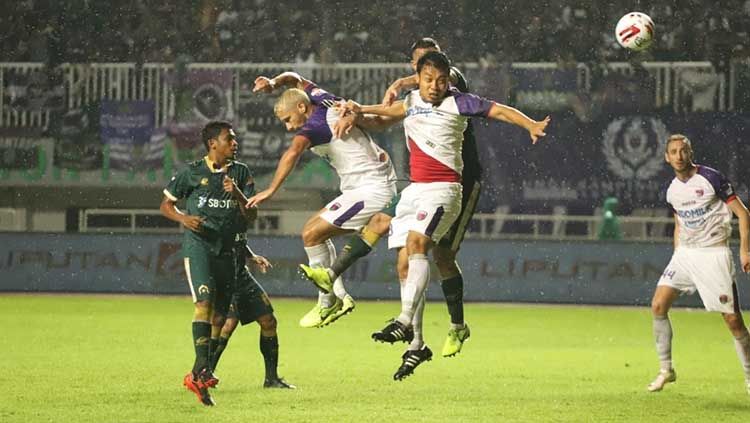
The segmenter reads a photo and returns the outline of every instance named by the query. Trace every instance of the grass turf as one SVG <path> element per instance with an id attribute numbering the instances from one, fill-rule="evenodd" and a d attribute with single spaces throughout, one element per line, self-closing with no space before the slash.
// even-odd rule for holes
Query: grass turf
<path id="1" fill-rule="evenodd" d="M 439 357 L 448 322 L 445 305 L 435 302 L 427 304 L 425 319 L 426 340 L 436 355 L 402 383 L 391 380 L 405 346 L 373 343 L 369 334 L 385 325 L 385 319 L 398 313 L 395 302 L 359 302 L 354 313 L 325 329 L 301 329 L 296 323 L 312 304 L 312 300 L 276 299 L 274 303 L 279 321 L 281 375 L 300 388 L 294 391 L 262 389 L 263 366 L 258 347 L 257 324 L 237 329 L 216 371 L 222 380 L 214 395 L 218 406 L 206 409 L 180 383 L 193 361 L 190 331 L 191 304 L 188 297 L 41 295 L 0 295 L 0 322 L 3 333 L 3 356 L 0 383 L 6 389 L 0 401 L 0 422 L 54 421 L 59 422 L 188 422 L 207 418 L 209 422 L 270 421 L 605 421 L 749 421 L 750 404 L 731 337 L 718 314 L 676 309 L 671 313 L 675 336 L 673 352 L 679 379 L 660 393 L 646 393 L 645 387 L 658 371 L 652 340 L 650 312 L 644 308 L 466 304 L 466 316 L 473 332 L 462 353 L 452 359 Z"/>

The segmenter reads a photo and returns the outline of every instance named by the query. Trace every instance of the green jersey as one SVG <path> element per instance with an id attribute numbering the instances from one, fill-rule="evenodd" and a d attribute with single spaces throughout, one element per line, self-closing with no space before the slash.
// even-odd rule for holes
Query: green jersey
<path id="1" fill-rule="evenodd" d="M 217 169 L 207 156 L 202 159 L 191 163 L 187 167 L 174 176 L 164 190 L 164 195 L 174 202 L 184 198 L 186 202 L 186 214 L 197 216 L 205 218 L 200 232 L 186 231 L 184 238 L 183 249 L 187 250 L 196 245 L 204 247 L 215 254 L 232 249 L 236 233 L 244 228 L 238 227 L 243 219 L 240 214 L 239 207 L 245 207 L 235 200 L 230 193 L 223 191 L 223 179 L 225 175 L 233 179 L 241 189 L 252 183 L 252 179 L 248 167 L 243 162 L 231 161 L 223 168 Z"/>

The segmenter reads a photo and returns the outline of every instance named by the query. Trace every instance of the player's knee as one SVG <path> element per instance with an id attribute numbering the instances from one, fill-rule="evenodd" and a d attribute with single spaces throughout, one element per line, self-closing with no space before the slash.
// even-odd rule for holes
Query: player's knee
<path id="1" fill-rule="evenodd" d="M 277 320 L 273 314 L 268 314 L 263 316 L 259 317 L 257 321 L 260 326 L 262 332 L 275 332 L 277 328 Z"/>
<path id="2" fill-rule="evenodd" d="M 372 217 L 368 223 L 367 227 L 369 230 L 378 234 L 382 237 L 387 235 L 389 232 L 391 220 L 391 217 L 382 213 L 378 213 Z"/>
<path id="3" fill-rule="evenodd" d="M 239 322 L 237 318 L 227 318 L 224 323 L 222 327 L 221 334 L 222 337 L 227 338 L 231 337 L 234 331 L 237 327 Z"/>
<path id="4" fill-rule="evenodd" d="M 304 246 L 307 247 L 318 245 L 324 242 L 327 238 L 326 234 L 322 233 L 319 229 L 312 225 L 309 225 L 304 227 L 301 234 Z"/>
<path id="5" fill-rule="evenodd" d="M 654 298 L 651 305 L 652 313 L 655 316 L 666 316 L 669 310 L 667 304 L 666 304 L 662 301 L 656 298 Z"/>
<path id="6" fill-rule="evenodd" d="M 428 251 L 431 244 L 431 240 L 428 237 L 415 235 L 410 234 L 407 239 L 406 247 L 409 255 L 414 254 L 426 254 Z"/>
<path id="7" fill-rule="evenodd" d="M 460 274 L 460 269 L 455 259 L 455 254 L 451 249 L 437 248 L 434 251 L 434 255 L 436 266 L 439 270 L 441 279 L 445 279 L 452 278 Z"/>
<path id="8" fill-rule="evenodd" d="M 211 320 L 212 326 L 217 327 L 223 327 L 226 321 L 227 320 L 226 315 L 218 313 L 215 312 Z"/>
<path id="9" fill-rule="evenodd" d="M 728 327 L 733 333 L 743 331 L 744 327 L 744 322 L 740 313 L 724 313 L 723 317 Z"/>
<path id="10" fill-rule="evenodd" d="M 401 280 L 406 280 L 408 273 L 408 260 L 402 261 L 404 260 L 400 260 L 397 264 L 397 273 L 400 281 Z"/>
<path id="11" fill-rule="evenodd" d="M 209 301 L 199 301 L 194 304 L 194 320 L 199 321 L 204 321 L 208 322 L 211 317 L 211 306 Z"/>

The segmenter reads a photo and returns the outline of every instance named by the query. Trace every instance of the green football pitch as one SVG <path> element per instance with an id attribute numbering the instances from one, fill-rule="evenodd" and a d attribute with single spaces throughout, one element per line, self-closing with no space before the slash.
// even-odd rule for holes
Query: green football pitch
<path id="1" fill-rule="evenodd" d="M 448 319 L 444 303 L 428 302 L 425 318 L 426 341 L 437 355 L 402 383 L 391 380 L 405 346 L 376 344 L 369 337 L 399 310 L 396 302 L 359 302 L 355 312 L 323 330 L 298 328 L 297 319 L 313 304 L 309 299 L 276 299 L 274 303 L 279 321 L 281 375 L 299 387 L 296 391 L 262 389 L 263 362 L 258 349 L 258 325 L 238 328 L 217 370 L 222 382 L 213 394 L 218 406 L 206 409 L 180 383 L 193 361 L 190 332 L 191 305 L 188 297 L 65 295 L 0 295 L 0 321 L 2 332 L 0 422 L 218 422 L 423 421 L 427 422 L 504 421 L 750 421 L 750 403 L 732 341 L 719 315 L 696 310 L 674 310 L 671 316 L 675 332 L 674 355 L 679 380 L 659 393 L 647 393 L 645 387 L 657 372 L 649 309 L 639 308 L 489 304 L 466 304 L 466 316 L 473 332 L 462 353 L 452 358 L 439 357 Z"/>

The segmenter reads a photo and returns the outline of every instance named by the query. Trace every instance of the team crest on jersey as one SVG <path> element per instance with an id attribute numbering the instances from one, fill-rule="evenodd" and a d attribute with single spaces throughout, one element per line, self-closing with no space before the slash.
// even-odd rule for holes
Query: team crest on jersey
<path id="1" fill-rule="evenodd" d="M 603 153 L 610 171 L 622 179 L 635 179 L 646 180 L 655 176 L 663 167 L 663 143 L 668 135 L 667 127 L 660 119 L 636 116 L 618 118 L 611 122 L 603 133 Z"/>
<path id="2" fill-rule="evenodd" d="M 198 199 L 197 207 L 200 208 L 202 208 L 207 202 L 207 197 L 205 196 L 199 196 Z"/>
<path id="3" fill-rule="evenodd" d="M 428 213 L 425 211 L 419 211 L 416 217 L 418 221 L 422 221 L 423 220 L 427 217 Z"/>
<path id="4" fill-rule="evenodd" d="M 208 185 L 208 178 L 202 178 L 199 185 L 204 186 Z"/>
<path id="5" fill-rule="evenodd" d="M 728 301 L 728 296 L 726 295 L 720 295 L 719 300 L 721 304 L 726 304 Z"/>
<path id="6" fill-rule="evenodd" d="M 695 190 L 695 192 L 698 197 L 702 197 L 704 194 L 704 190 L 702 189 L 699 189 Z"/>
<path id="7" fill-rule="evenodd" d="M 331 211 L 335 211 L 341 208 L 341 204 L 337 202 L 330 206 L 329 209 Z"/>
<path id="8" fill-rule="evenodd" d="M 208 294 L 210 293 L 210 289 L 207 285 L 203 284 L 198 287 L 198 293 L 201 294 Z"/>

